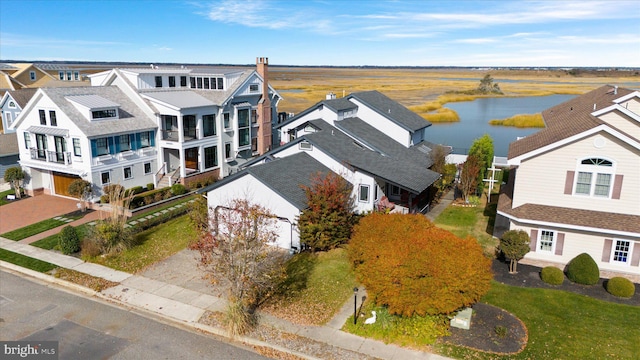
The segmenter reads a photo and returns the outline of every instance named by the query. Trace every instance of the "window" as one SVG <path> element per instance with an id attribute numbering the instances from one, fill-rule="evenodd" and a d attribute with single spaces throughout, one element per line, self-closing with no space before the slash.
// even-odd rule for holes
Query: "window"
<path id="1" fill-rule="evenodd" d="M 185 76 L 181 76 L 180 79 L 180 86 L 182 87 L 186 87 L 187 85 L 187 77 Z"/>
<path id="2" fill-rule="evenodd" d="M 46 125 L 46 114 L 44 110 L 39 110 L 39 114 L 40 124 L 42 125 Z"/>
<path id="3" fill-rule="evenodd" d="M 307 141 L 301 141 L 299 144 L 299 149 L 304 150 L 311 150 L 313 149 L 313 145 Z"/>
<path id="4" fill-rule="evenodd" d="M 628 262 L 630 250 L 630 241 L 620 240 L 616 240 L 615 246 L 613 250 L 613 259 L 612 257 L 613 262 L 622 263 L 626 264 Z"/>
<path id="5" fill-rule="evenodd" d="M 96 155 L 99 156 L 109 154 L 109 150 L 107 138 L 98 138 L 100 139 L 96 139 Z"/>
<path id="6" fill-rule="evenodd" d="M 56 112 L 52 110 L 50 112 L 49 110 L 50 124 L 52 126 L 57 126 L 57 121 Z"/>
<path id="7" fill-rule="evenodd" d="M 217 89 L 219 90 L 223 90 L 224 88 L 224 83 L 223 78 L 217 78 Z"/>
<path id="8" fill-rule="evenodd" d="M 365 185 L 361 184 L 359 188 L 359 201 L 362 202 L 368 202 L 369 200 L 369 189 L 370 189 L 369 185 Z"/>
<path id="9" fill-rule="evenodd" d="M 544 251 L 551 252 L 553 248 L 553 245 L 555 234 L 553 231 L 543 230 L 541 232 L 540 230 L 539 249 L 540 251 Z"/>
<path id="10" fill-rule="evenodd" d="M 73 145 L 74 156 L 81 156 L 81 152 L 80 139 L 78 138 L 74 138 L 72 139 Z"/>
<path id="11" fill-rule="evenodd" d="M 30 71 L 30 79 L 31 81 L 35 81 L 36 79 L 36 75 L 35 71 Z"/>
<path id="12" fill-rule="evenodd" d="M 130 139 L 129 135 L 128 134 L 126 135 L 121 135 L 118 137 L 119 145 L 120 152 L 131 150 Z"/>
<path id="13" fill-rule="evenodd" d="M 147 174 L 151 174 L 152 171 L 151 164 L 149 161 L 148 163 L 144 163 L 144 173 Z"/>
<path id="14" fill-rule="evenodd" d="M 259 90 L 259 86 L 256 84 L 250 84 L 249 87 L 249 91 L 252 92 L 257 92 Z"/>
<path id="15" fill-rule="evenodd" d="M 125 180 L 133 178 L 132 177 L 132 168 L 130 167 L 125 167 L 123 168 L 124 178 Z"/>
<path id="16" fill-rule="evenodd" d="M 197 83 L 197 87 L 198 89 L 202 89 L 203 87 L 203 79 L 201 77 L 197 77 L 196 79 Z"/>
<path id="17" fill-rule="evenodd" d="M 104 110 L 100 110 L 92 111 L 92 119 L 113 118 L 117 117 L 116 109 L 106 109 Z"/>
<path id="18" fill-rule="evenodd" d="M 575 194 L 606 198 L 610 197 L 612 186 L 612 182 L 614 171 L 612 162 L 608 160 L 599 158 L 588 158 L 581 161 L 579 165 L 575 184 Z"/>
<path id="19" fill-rule="evenodd" d="M 211 114 L 209 115 L 203 115 L 203 125 L 204 135 L 205 137 L 212 136 L 216 135 L 216 131 L 215 114 Z"/>
<path id="20" fill-rule="evenodd" d="M 155 76 L 155 86 L 156 88 L 160 88 L 164 86 L 163 85 L 162 76 Z"/>
<path id="21" fill-rule="evenodd" d="M 232 143 L 229 142 L 225 143 L 225 159 L 228 160 L 228 161 L 233 159 L 232 156 L 232 149 L 231 144 Z"/>
<path id="22" fill-rule="evenodd" d="M 65 72 L 63 71 L 59 71 L 59 80 L 64 81 L 65 79 Z"/>
<path id="23" fill-rule="evenodd" d="M 170 76 L 168 77 L 169 83 L 169 87 L 175 87 L 176 85 L 175 76 Z"/>
<path id="24" fill-rule="evenodd" d="M 12 121 L 12 113 L 7 111 L 7 112 L 4 113 L 4 117 L 6 120 L 7 125 L 10 126 Z"/>
<path id="25" fill-rule="evenodd" d="M 250 138 L 249 109 L 238 110 L 238 147 L 246 146 L 250 144 Z"/>
<path id="26" fill-rule="evenodd" d="M 110 183 L 110 174 L 107 170 L 107 172 L 102 172 L 101 175 L 101 179 L 102 185 L 106 185 Z"/>
<path id="27" fill-rule="evenodd" d="M 71 81 L 72 79 L 72 73 L 71 71 L 67 71 L 67 81 Z"/>
<path id="28" fill-rule="evenodd" d="M 204 80 L 204 87 L 205 89 L 209 89 L 210 87 L 210 82 L 208 77 L 205 77 Z"/>
<path id="29" fill-rule="evenodd" d="M 230 119 L 230 114 L 228 113 L 224 113 L 223 116 L 223 125 L 225 129 L 229 129 L 231 128 Z"/>
<path id="30" fill-rule="evenodd" d="M 195 77 L 190 77 L 190 87 L 192 88 L 196 88 L 196 81 Z"/>
<path id="31" fill-rule="evenodd" d="M 80 79 L 79 73 L 80 72 L 76 71 L 74 73 L 74 79 L 75 81 L 79 81 Z"/>
<path id="32" fill-rule="evenodd" d="M 150 132 L 144 132 L 140 133 L 140 148 L 143 148 L 150 147 Z"/>
<path id="33" fill-rule="evenodd" d="M 8 105 L 8 107 L 13 109 L 16 108 L 16 105 L 14 101 L 10 101 Z"/>
<path id="34" fill-rule="evenodd" d="M 25 132 L 24 135 L 25 148 L 28 149 L 32 148 L 31 147 L 31 143 L 30 134 L 27 132 Z"/>
<path id="35" fill-rule="evenodd" d="M 210 147 L 204 148 L 205 163 L 205 169 L 214 167 L 218 166 L 217 151 L 217 146 L 214 146 Z"/>
<path id="36" fill-rule="evenodd" d="M 401 192 L 400 188 L 398 187 L 399 186 L 391 185 L 391 189 L 390 194 L 394 196 L 400 196 Z"/>
<path id="37" fill-rule="evenodd" d="M 210 78 L 210 85 L 211 83 L 210 88 L 213 89 L 217 89 L 217 85 L 216 78 Z"/>

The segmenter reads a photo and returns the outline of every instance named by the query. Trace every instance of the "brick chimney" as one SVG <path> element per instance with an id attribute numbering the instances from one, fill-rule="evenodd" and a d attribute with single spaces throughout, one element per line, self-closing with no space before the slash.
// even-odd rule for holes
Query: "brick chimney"
<path id="1" fill-rule="evenodd" d="M 257 139 L 258 152 L 261 155 L 267 152 L 271 149 L 272 141 L 272 121 L 271 104 L 269 96 L 268 75 L 268 58 L 264 57 L 258 57 L 256 60 L 257 73 L 262 77 L 263 81 L 261 93 L 262 96 L 258 104 L 258 110 L 257 108 L 259 126 L 258 130 Z"/>

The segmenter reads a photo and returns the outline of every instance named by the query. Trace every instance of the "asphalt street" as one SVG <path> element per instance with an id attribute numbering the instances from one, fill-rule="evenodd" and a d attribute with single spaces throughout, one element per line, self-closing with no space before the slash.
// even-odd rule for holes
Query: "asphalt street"
<path id="1" fill-rule="evenodd" d="M 267 359 L 238 344 L 231 344 L 219 338 L 182 329 L 106 303 L 29 279 L 20 277 L 4 271 L 0 271 L 0 340 L 6 341 L 25 340 L 48 341 L 59 341 L 59 359 L 230 359 Z"/>

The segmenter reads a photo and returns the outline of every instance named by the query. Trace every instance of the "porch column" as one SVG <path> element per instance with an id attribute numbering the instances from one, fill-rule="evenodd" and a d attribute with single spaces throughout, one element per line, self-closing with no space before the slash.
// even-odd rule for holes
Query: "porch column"
<path id="1" fill-rule="evenodd" d="M 179 150 L 180 164 L 180 169 L 179 167 L 180 173 L 180 177 L 184 177 L 186 176 L 185 157 L 185 153 L 184 148 L 181 147 Z M 181 140 L 181 142 L 183 137 L 182 133 L 182 130 L 180 130 L 180 134 Z"/>
<path id="2" fill-rule="evenodd" d="M 184 143 L 184 132 L 183 134 L 184 129 L 184 125 L 183 120 L 184 122 L 183 116 L 182 114 L 178 114 L 177 119 L 178 117 L 177 123 L 178 121 L 178 129 L 179 141 L 180 143 Z M 181 164 L 184 164 L 183 151 L 181 148 Z M 181 166 L 184 168 L 184 165 Z"/>

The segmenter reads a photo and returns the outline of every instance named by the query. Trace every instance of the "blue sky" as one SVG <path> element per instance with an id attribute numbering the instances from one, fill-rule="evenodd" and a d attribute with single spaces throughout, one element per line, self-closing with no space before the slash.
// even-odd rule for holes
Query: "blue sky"
<path id="1" fill-rule="evenodd" d="M 308 0 L 288 1 L 229 0 L 217 1 L 140 0 L 80 1 L 0 0 L 0 60 L 27 60 L 104 61 L 253 64 L 256 57 L 268 56 L 271 64 L 288 65 L 471 66 L 603 66 L 640 67 L 640 4 L 635 0 L 611 1 L 359 1 Z"/>

